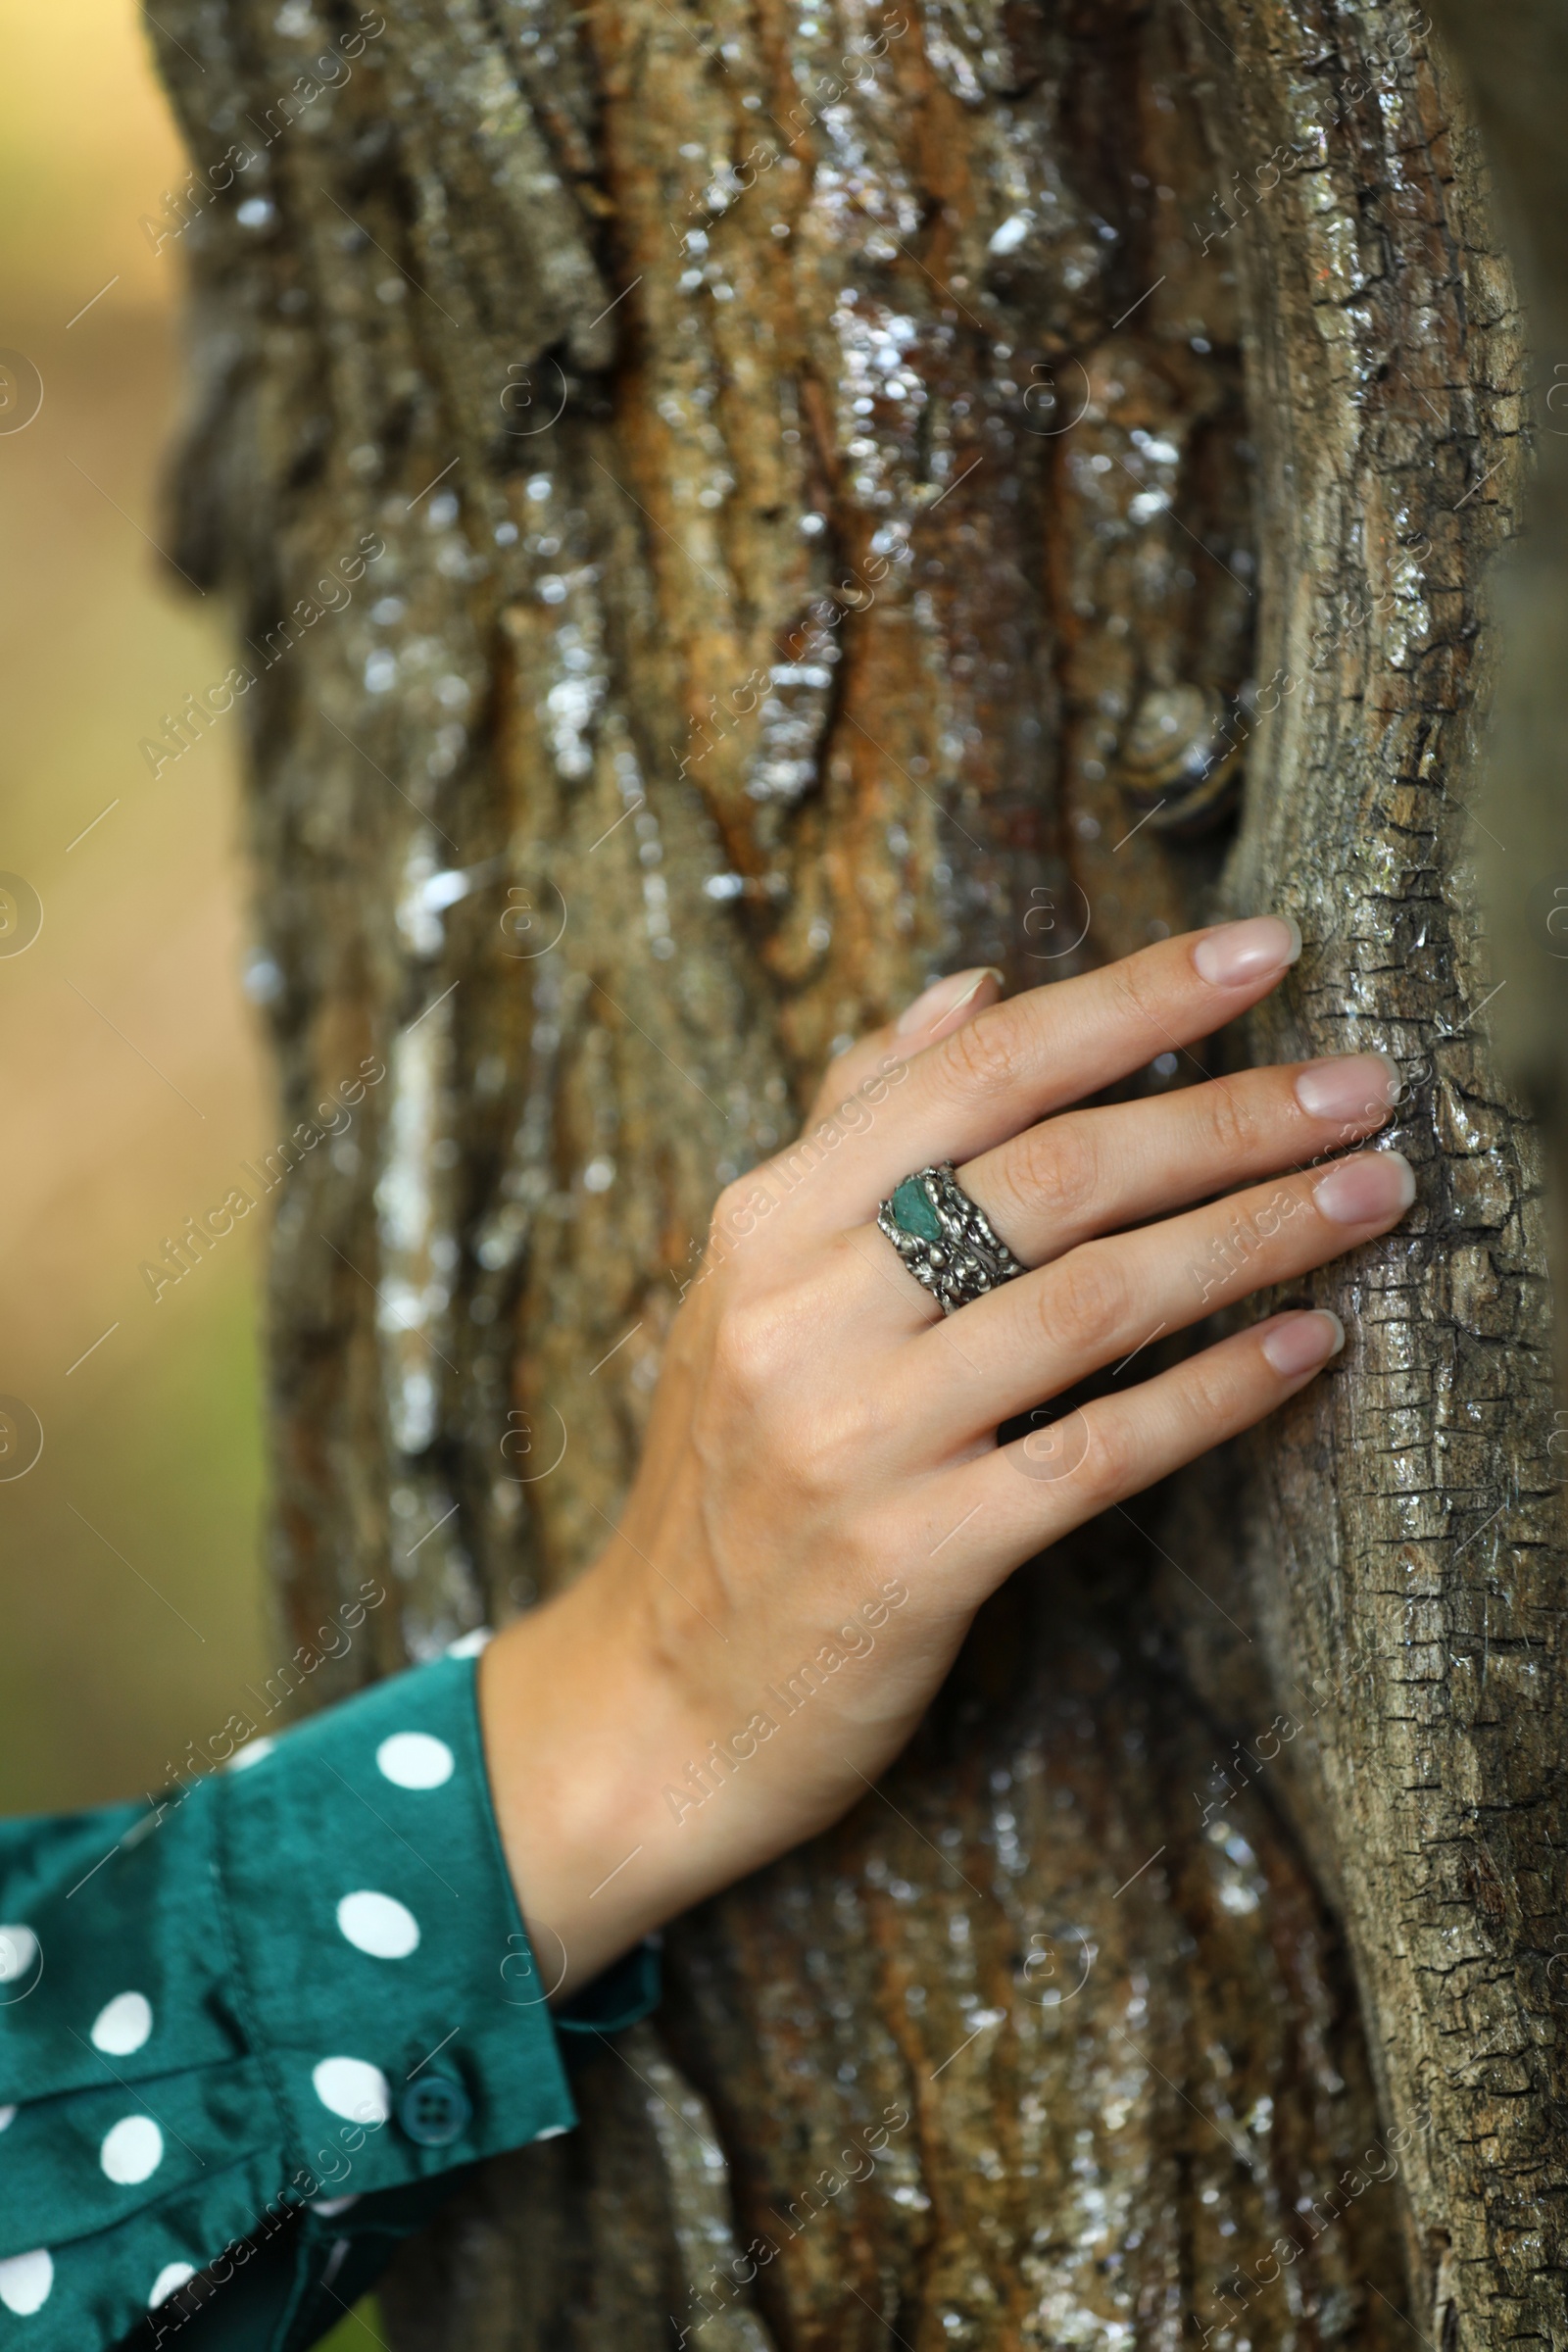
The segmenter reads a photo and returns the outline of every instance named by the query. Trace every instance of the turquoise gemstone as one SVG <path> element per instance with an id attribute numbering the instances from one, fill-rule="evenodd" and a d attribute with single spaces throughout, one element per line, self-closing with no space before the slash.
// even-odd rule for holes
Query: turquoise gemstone
<path id="1" fill-rule="evenodd" d="M 911 1175 L 898 1186 L 892 1198 L 894 1219 L 905 1233 L 929 1242 L 936 1242 L 942 1238 L 942 1228 L 920 1181 Z"/>

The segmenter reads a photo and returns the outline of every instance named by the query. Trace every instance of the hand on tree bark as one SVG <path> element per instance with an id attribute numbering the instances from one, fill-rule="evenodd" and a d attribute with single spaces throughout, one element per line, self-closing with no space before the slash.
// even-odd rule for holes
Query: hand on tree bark
<path id="1" fill-rule="evenodd" d="M 640 1472 L 613 1541 L 572 1589 L 500 1634 L 480 1662 L 480 1709 L 502 1839 L 548 1984 L 579 1986 L 649 1930 L 836 1820 L 900 1751 L 951 1664 L 978 1606 L 1015 1567 L 1083 1522 L 1255 1422 L 1308 1382 L 1344 1342 L 1338 1319 L 1318 1310 L 1279 1312 L 1141 1382 L 1122 1369 L 1145 1346 L 1256 1291 L 1298 1279 L 1395 1225 L 1414 1196 L 1410 1166 L 1395 1152 L 1314 1165 L 1384 1123 L 1400 1085 L 1396 1066 L 1380 1054 L 1247 1072 L 1150 1100 L 1072 1111 L 1067 1106 L 1211 1034 L 1268 993 L 1299 951 L 1294 925 L 1266 916 L 1168 941 L 1103 970 L 998 1004 L 992 973 L 947 979 L 831 1066 L 801 1142 L 729 1187 L 716 1207 L 706 1259 L 674 1324 Z M 909 1171 L 946 1161 L 1028 1271 L 944 1318 L 873 1220 Z M 1049 1403 L 1114 1366 L 1116 1375 L 1090 1401 L 1054 1412 Z"/>

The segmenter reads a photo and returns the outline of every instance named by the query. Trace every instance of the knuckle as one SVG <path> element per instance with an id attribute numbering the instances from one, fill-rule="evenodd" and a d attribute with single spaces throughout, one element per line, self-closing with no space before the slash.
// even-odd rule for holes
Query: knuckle
<path id="1" fill-rule="evenodd" d="M 790 1404 L 778 1415 L 778 1461 L 786 1471 L 794 1497 L 814 1512 L 831 1512 L 837 1520 L 849 1499 L 865 1488 L 865 1458 L 874 1439 L 871 1423 L 839 1405 L 827 1412 L 806 1404 Z"/>
<path id="2" fill-rule="evenodd" d="M 1256 1143 L 1257 1125 L 1240 1085 L 1224 1079 L 1206 1088 L 1201 1112 L 1201 1142 L 1206 1151 L 1221 1162 L 1249 1159 Z"/>
<path id="3" fill-rule="evenodd" d="M 822 1444 L 820 1431 L 809 1414 L 788 1413 L 782 1418 L 778 1433 L 778 1462 L 784 1473 L 788 1491 L 795 1504 L 803 1504 L 814 1512 L 830 1506 L 840 1494 L 842 1485 L 831 1450 Z"/>
<path id="4" fill-rule="evenodd" d="M 1225 1353 L 1212 1348 L 1191 1358 L 1185 1368 L 1185 1392 L 1182 1397 L 1182 1418 L 1193 1430 L 1216 1433 L 1216 1438 L 1229 1432 L 1235 1420 L 1238 1401 L 1237 1364 Z"/>
<path id="5" fill-rule="evenodd" d="M 1138 1473 L 1139 1446 L 1133 1429 L 1120 1415 L 1100 1414 L 1088 1418 L 1089 1439 L 1080 1474 L 1083 1486 L 1095 1496 L 1108 1498 L 1131 1491 L 1140 1483 Z"/>
<path id="6" fill-rule="evenodd" d="M 1108 968 L 1115 995 L 1116 1011 L 1127 1016 L 1140 1028 L 1157 1028 L 1163 1034 L 1168 1026 L 1168 1007 L 1146 955 L 1132 955 Z"/>
<path id="7" fill-rule="evenodd" d="M 1073 1250 L 1057 1263 L 1039 1295 L 1040 1313 L 1049 1337 L 1074 1350 L 1089 1350 L 1122 1328 L 1128 1311 L 1127 1287 L 1110 1251 L 1100 1244 Z"/>
<path id="8" fill-rule="evenodd" d="M 864 1466 L 847 1430 L 825 1424 L 820 1415 L 808 1413 L 792 1416 L 785 1448 L 790 1467 L 791 1482 L 797 1493 L 817 1507 L 834 1504 L 854 1490 L 857 1466 Z"/>
<path id="9" fill-rule="evenodd" d="M 704 1254 L 708 1263 L 721 1262 L 738 1232 L 745 1229 L 747 1197 L 746 1180 L 742 1179 L 723 1188 L 714 1200 L 705 1239 Z"/>
<path id="10" fill-rule="evenodd" d="M 724 1302 L 712 1336 L 712 1371 L 718 1389 L 753 1404 L 773 1392 L 793 1355 L 793 1338 L 788 1319 L 769 1298 L 744 1298 Z"/>
<path id="11" fill-rule="evenodd" d="M 833 1436 L 834 1446 L 849 1463 L 862 1467 L 867 1459 L 879 1451 L 896 1429 L 896 1419 L 881 1389 L 870 1381 L 858 1381 L 838 1399 Z"/>
<path id="12" fill-rule="evenodd" d="M 1015 1160 L 1011 1152 L 1004 1163 L 1010 1193 L 1018 1208 L 1036 1220 L 1043 1212 L 1054 1221 L 1075 1220 L 1099 1198 L 1103 1176 L 1101 1152 L 1090 1126 L 1083 1119 L 1063 1118 L 1037 1126 L 1018 1139 Z"/>
<path id="13" fill-rule="evenodd" d="M 710 1245 L 719 1247 L 751 1232 L 765 1213 L 763 1188 L 760 1180 L 768 1163 L 761 1163 L 760 1168 L 755 1168 L 723 1188 L 715 1200 L 710 1224 Z"/>
<path id="14" fill-rule="evenodd" d="M 940 1049 L 945 1068 L 962 1093 L 986 1099 L 1013 1090 L 1026 1074 L 1028 1059 L 1026 1038 L 1014 1009 L 1009 1004 L 982 1013 L 947 1040 Z"/>
<path id="15" fill-rule="evenodd" d="M 879 1457 L 896 1426 L 896 1418 L 881 1388 L 872 1380 L 858 1380 L 835 1391 L 829 1397 L 817 1397 L 797 1416 L 794 1435 L 801 1476 L 816 1494 L 849 1493 L 864 1485 L 867 1464 Z"/>

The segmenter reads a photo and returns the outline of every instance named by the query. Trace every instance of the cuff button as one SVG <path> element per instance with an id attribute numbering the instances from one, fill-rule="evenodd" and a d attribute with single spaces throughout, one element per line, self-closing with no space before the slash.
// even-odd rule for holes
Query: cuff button
<path id="1" fill-rule="evenodd" d="M 460 2137 L 472 2116 L 471 2102 L 462 2083 L 450 2075 L 430 2072 L 412 2082 L 401 2092 L 396 2109 L 397 2120 L 404 2133 L 418 2146 L 445 2147 Z"/>

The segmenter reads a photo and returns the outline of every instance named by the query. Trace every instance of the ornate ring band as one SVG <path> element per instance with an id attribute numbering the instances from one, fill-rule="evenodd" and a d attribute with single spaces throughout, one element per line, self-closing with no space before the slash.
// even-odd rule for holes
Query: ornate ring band
<path id="1" fill-rule="evenodd" d="M 904 1179 L 879 1208 L 877 1223 L 916 1281 L 937 1298 L 946 1315 L 1028 1271 L 996 1233 L 983 1211 L 958 1186 L 952 1162 L 917 1170 Z"/>

